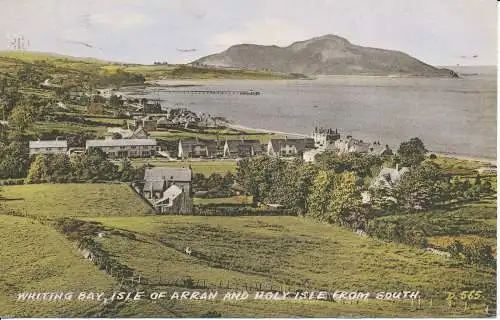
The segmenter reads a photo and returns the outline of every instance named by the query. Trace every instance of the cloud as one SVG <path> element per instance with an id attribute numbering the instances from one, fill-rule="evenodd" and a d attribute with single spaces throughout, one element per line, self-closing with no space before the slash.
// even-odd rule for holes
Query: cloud
<path id="1" fill-rule="evenodd" d="M 231 30 L 217 34 L 209 40 L 209 45 L 217 47 L 228 47 L 237 44 L 244 43 L 248 43 L 266 45 L 272 45 L 287 46 L 293 42 L 308 38 L 310 35 L 303 29 L 297 26 L 296 24 L 279 19 L 272 18 L 270 19 L 254 21 L 246 23 L 240 28 L 235 30 Z"/>

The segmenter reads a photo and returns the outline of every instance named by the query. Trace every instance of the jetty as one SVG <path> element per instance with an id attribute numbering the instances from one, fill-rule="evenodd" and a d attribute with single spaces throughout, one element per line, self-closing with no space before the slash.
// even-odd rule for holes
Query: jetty
<path id="1" fill-rule="evenodd" d="M 257 96 L 261 94 L 259 91 L 249 90 L 165 90 L 161 92 L 163 93 L 167 93 L 188 94 L 212 94 L 212 95 L 216 94 L 237 95 L 252 95 Z"/>

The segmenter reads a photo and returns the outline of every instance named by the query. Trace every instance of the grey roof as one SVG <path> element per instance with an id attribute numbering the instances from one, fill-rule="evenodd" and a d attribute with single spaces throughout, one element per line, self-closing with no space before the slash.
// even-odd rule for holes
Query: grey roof
<path id="1" fill-rule="evenodd" d="M 102 140 L 86 140 L 86 148 L 93 147 L 100 147 L 131 146 L 139 146 L 137 145 L 146 146 L 156 146 L 157 144 L 156 139 L 106 139 Z"/>
<path id="2" fill-rule="evenodd" d="M 295 146 L 298 152 L 305 151 L 303 150 L 309 149 L 313 149 L 314 147 L 314 140 L 310 138 L 303 138 L 299 139 L 271 139 L 270 142 L 275 152 L 280 152 L 281 148 L 286 146 L 287 145 L 291 146 Z"/>
<path id="3" fill-rule="evenodd" d="M 158 181 L 169 180 L 174 181 L 189 182 L 192 178 L 192 174 L 191 169 L 187 168 L 174 168 L 158 167 L 153 168 L 149 168 L 145 170 L 145 174 L 144 179 L 146 181 Z"/>
<path id="4" fill-rule="evenodd" d="M 218 145 L 217 141 L 212 140 L 192 139 L 186 139 L 184 140 L 180 140 L 181 145 L 184 152 L 192 152 L 193 149 L 197 146 L 201 148 L 206 148 L 209 153 L 214 153 L 217 151 L 217 147 Z"/>
<path id="5" fill-rule="evenodd" d="M 65 140 L 47 140 L 45 141 L 30 141 L 29 144 L 29 148 L 67 148 L 67 141 Z"/>

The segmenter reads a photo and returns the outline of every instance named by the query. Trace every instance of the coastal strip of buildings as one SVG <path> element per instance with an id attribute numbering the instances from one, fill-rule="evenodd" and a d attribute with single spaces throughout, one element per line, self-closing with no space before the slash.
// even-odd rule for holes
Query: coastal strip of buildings
<path id="1" fill-rule="evenodd" d="M 368 142 L 354 138 L 349 135 L 342 137 L 338 130 L 319 128 L 315 128 L 311 138 L 292 138 L 270 139 L 267 143 L 263 144 L 258 140 L 232 139 L 215 139 L 211 140 L 194 138 L 190 139 L 182 139 L 178 141 L 177 148 L 159 147 L 157 139 L 152 139 L 143 127 L 139 127 L 135 130 L 116 128 L 108 128 L 108 136 L 104 139 L 90 140 L 86 141 L 85 149 L 79 148 L 69 148 L 66 140 L 30 141 L 29 148 L 30 155 L 39 154 L 76 153 L 93 148 L 97 148 L 103 151 L 111 159 L 128 158 L 147 158 L 168 153 L 170 157 L 179 159 L 202 158 L 211 159 L 222 158 L 233 159 L 265 155 L 277 157 L 301 157 L 307 162 L 314 162 L 315 156 L 326 151 L 332 151 L 340 154 L 354 152 L 381 155 L 392 155 L 392 151 L 388 145 L 383 146 L 378 142 Z"/>

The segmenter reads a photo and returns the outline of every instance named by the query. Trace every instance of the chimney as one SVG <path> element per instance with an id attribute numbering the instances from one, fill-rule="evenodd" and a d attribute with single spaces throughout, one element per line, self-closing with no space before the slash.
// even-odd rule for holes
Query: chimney
<path id="1" fill-rule="evenodd" d="M 399 165 L 400 164 L 396 163 L 396 171 L 399 171 Z"/>

